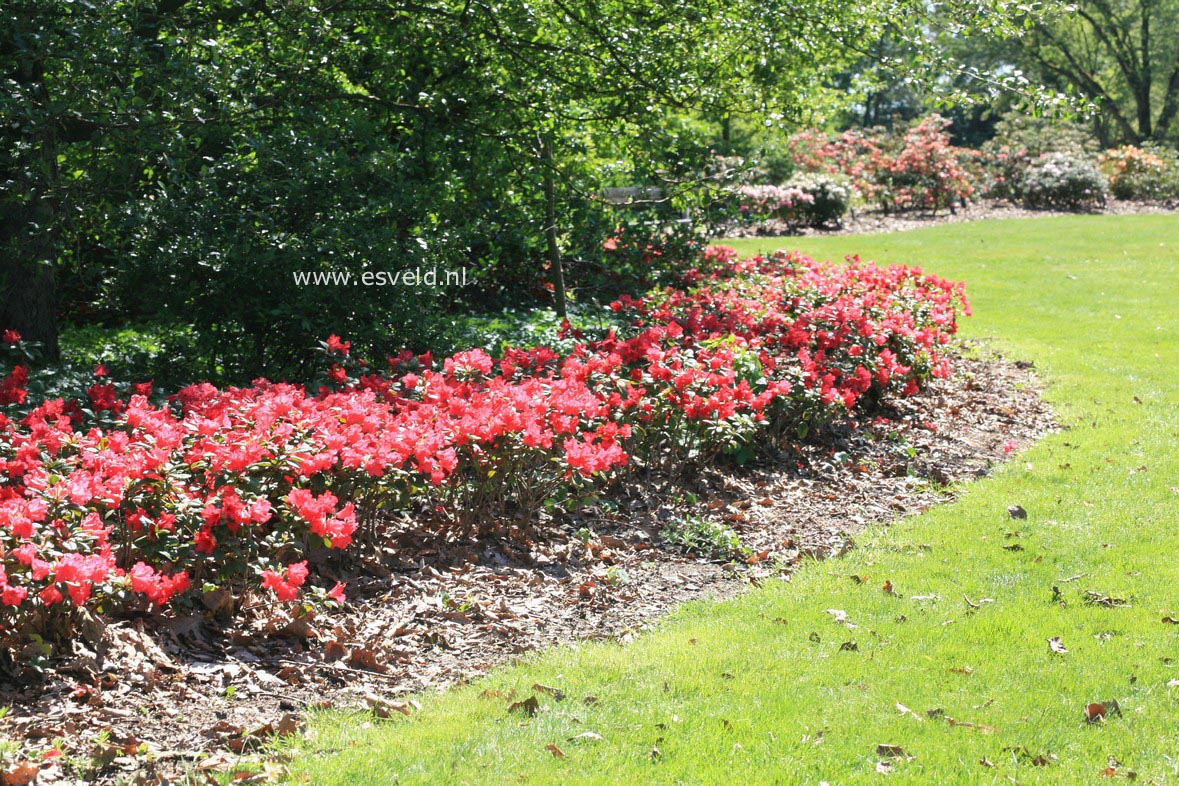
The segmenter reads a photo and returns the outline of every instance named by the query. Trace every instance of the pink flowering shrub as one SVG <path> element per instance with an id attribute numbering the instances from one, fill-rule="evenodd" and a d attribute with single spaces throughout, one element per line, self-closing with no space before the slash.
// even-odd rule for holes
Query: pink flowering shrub
<path id="1" fill-rule="evenodd" d="M 879 200 L 883 191 L 882 179 L 895 152 L 896 143 L 884 129 L 849 129 L 832 138 L 818 130 L 803 130 L 792 136 L 788 144 L 793 162 L 799 172 L 837 174 L 849 178 L 857 196 L 865 202 L 874 202 Z"/>
<path id="2" fill-rule="evenodd" d="M 797 222 L 802 208 L 814 201 L 813 196 L 796 187 L 771 185 L 742 185 L 735 190 L 738 201 L 738 209 L 743 220 L 753 222 L 762 222 L 773 219 L 780 219 L 790 222 Z"/>
<path id="3" fill-rule="evenodd" d="M 683 272 L 681 284 L 611 304 L 630 328 L 590 342 L 569 329 L 573 350 L 560 354 L 547 347 L 508 350 L 498 359 L 476 349 L 441 359 L 403 352 L 379 372 L 352 357 L 350 345 L 333 336 L 322 347 L 328 371 L 317 389 L 262 380 L 242 389 L 195 384 L 153 404 L 150 389 L 98 380 L 83 399 L 32 401 L 27 394 L 28 370 L 15 362 L 21 338 L 5 331 L 0 349 L 0 625 L 9 640 L 54 610 L 78 607 L 160 607 L 203 588 L 260 588 L 282 602 L 295 601 L 315 585 L 313 566 L 330 552 L 370 546 L 369 525 L 381 510 L 414 507 L 431 512 L 431 524 L 472 536 L 533 527 L 539 508 L 567 485 L 604 486 L 625 472 L 681 473 L 724 454 L 740 457 L 774 436 L 798 433 L 884 394 L 912 395 L 930 377 L 949 373 L 942 351 L 967 305 L 962 288 L 910 267 L 820 263 L 796 253 L 739 261 L 731 248 L 706 249 L 699 266 Z M 338 583 L 325 595 L 342 601 L 344 587 Z"/>
<path id="4" fill-rule="evenodd" d="M 933 113 L 901 134 L 889 132 L 882 129 L 852 129 L 833 137 L 812 130 L 799 132 L 792 137 L 789 146 L 795 166 L 802 172 L 841 174 L 849 178 L 860 198 L 866 202 L 877 202 L 885 211 L 917 209 L 935 211 L 951 208 L 968 200 L 975 192 L 977 152 L 951 146 L 948 132 L 949 120 Z"/>
<path id="5" fill-rule="evenodd" d="M 950 145 L 948 131 L 951 121 L 935 114 L 925 118 L 905 133 L 901 150 L 887 165 L 881 178 L 883 190 L 881 201 L 886 208 L 899 210 L 914 209 L 937 211 L 965 203 L 976 191 L 964 162 L 977 155 L 974 151 L 964 151 Z"/>

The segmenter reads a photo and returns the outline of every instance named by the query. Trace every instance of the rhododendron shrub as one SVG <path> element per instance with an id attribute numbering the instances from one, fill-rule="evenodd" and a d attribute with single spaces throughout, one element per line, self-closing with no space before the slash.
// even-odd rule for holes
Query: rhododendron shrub
<path id="1" fill-rule="evenodd" d="M 1025 205 L 1035 208 L 1057 208 L 1071 210 L 1091 209 L 1105 206 L 1108 182 L 1095 163 L 1085 158 L 1079 158 L 1063 153 L 1046 153 L 1033 161 L 1022 177 L 1020 198 Z"/>
<path id="2" fill-rule="evenodd" d="M 979 156 L 976 152 L 957 148 L 950 144 L 948 131 L 951 121 L 935 114 L 924 119 L 905 133 L 901 150 L 878 175 L 882 191 L 879 198 L 886 209 L 919 209 L 935 211 L 963 204 L 975 193 L 974 181 L 964 164 Z"/>
<path id="3" fill-rule="evenodd" d="M 739 452 L 767 430 L 791 434 L 855 407 L 862 400 L 890 393 L 913 394 L 929 376 L 946 376 L 950 367 L 940 351 L 956 330 L 956 313 L 968 308 L 962 288 L 908 267 L 895 266 L 884 269 L 851 260 L 849 265 L 822 264 L 799 254 L 778 253 L 768 258 L 755 257 L 709 274 L 688 291 L 668 289 L 639 300 L 624 298 L 613 307 L 632 316 L 634 325 L 653 325 L 624 345 L 624 357 L 641 350 L 644 361 L 631 375 L 649 388 L 637 414 L 636 434 L 651 441 L 636 453 L 665 456 L 676 432 L 681 448 L 706 460 L 717 452 Z"/>
<path id="4" fill-rule="evenodd" d="M 958 148 L 950 144 L 948 119 L 933 113 L 900 134 L 878 129 L 851 129 L 833 138 L 814 130 L 802 131 L 793 136 L 789 144 L 795 165 L 801 172 L 840 174 L 850 179 L 862 201 L 878 203 L 883 210 L 942 210 L 963 203 L 975 194 L 980 158 L 976 151 Z"/>
<path id="5" fill-rule="evenodd" d="M 850 180 L 841 174 L 823 173 L 801 173 L 793 176 L 787 185 L 800 190 L 810 198 L 798 211 L 801 223 L 807 226 L 816 227 L 840 225 L 844 216 L 851 207 L 852 189 Z"/>
<path id="6" fill-rule="evenodd" d="M 1025 181 L 1028 174 L 1046 153 L 1062 153 L 1079 160 L 1096 158 L 1097 142 L 1089 129 L 1058 119 L 1035 118 L 1018 113 L 1011 113 L 996 123 L 994 138 L 982 144 L 981 159 L 984 169 L 983 186 L 987 196 L 1017 202 L 1024 200 Z"/>
<path id="7" fill-rule="evenodd" d="M 741 185 L 735 191 L 738 211 L 742 219 L 749 222 L 762 222 L 778 218 L 793 224 L 798 222 L 806 205 L 813 203 L 814 197 L 799 188 L 791 186 L 761 185 Z"/>
<path id="8" fill-rule="evenodd" d="M 883 191 L 884 174 L 897 151 L 898 143 L 882 128 L 849 129 L 834 137 L 813 129 L 801 131 L 792 136 L 788 144 L 796 170 L 803 173 L 820 173 L 841 175 L 849 179 L 857 196 L 864 202 L 874 202 L 879 200 Z"/>
<path id="9" fill-rule="evenodd" d="M 610 306 L 623 328 L 591 341 L 567 326 L 561 347 L 508 348 L 499 358 L 475 349 L 440 359 L 404 352 L 377 370 L 352 356 L 350 344 L 333 335 L 321 345 L 327 373 L 312 387 L 258 380 L 243 389 L 196 384 L 154 401 L 150 387 L 113 383 L 101 371 L 74 400 L 30 398 L 27 367 L 18 363 L 19 337 L 4 332 L 0 419 L 0 623 L 8 636 L 52 610 L 79 607 L 159 607 L 206 588 L 257 589 L 286 603 L 308 592 L 342 601 L 345 587 L 316 579 L 315 569 L 329 554 L 371 547 L 381 511 L 415 508 L 420 525 L 447 528 L 462 536 L 528 532 L 543 505 L 571 489 L 600 489 L 628 472 L 685 473 L 726 454 L 742 459 L 777 436 L 799 434 L 885 394 L 914 394 L 928 378 L 949 373 L 943 350 L 967 305 L 961 288 L 910 267 L 820 263 L 796 253 L 738 260 L 732 248 L 710 247 L 671 285 L 637 298 L 624 295 Z"/>
<path id="10" fill-rule="evenodd" d="M 1120 200 L 1166 200 L 1179 196 L 1179 156 L 1172 150 L 1163 148 L 1145 149 L 1132 146 L 1125 146 L 1103 152 L 1099 160 L 1102 172 L 1107 176 L 1111 193 Z"/>

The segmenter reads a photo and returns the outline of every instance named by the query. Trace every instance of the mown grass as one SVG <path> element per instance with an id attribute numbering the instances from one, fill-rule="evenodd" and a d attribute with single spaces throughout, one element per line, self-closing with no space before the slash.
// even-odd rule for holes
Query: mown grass
<path id="1" fill-rule="evenodd" d="M 1008 783 L 1104 782 L 1103 772 L 1147 783 L 1179 783 L 1179 651 L 1179 604 L 1179 402 L 1176 300 L 1179 296 L 1179 216 L 1058 218 L 956 225 L 897 235 L 737 242 L 743 253 L 785 245 L 828 258 L 855 252 L 878 261 L 920 264 L 931 272 L 966 281 L 976 312 L 962 331 L 1017 359 L 1034 360 L 1066 429 L 1018 455 L 989 478 L 966 487 L 957 501 L 900 524 L 864 533 L 849 556 L 807 566 L 794 576 L 729 603 L 692 603 L 634 643 L 567 647 L 525 659 L 467 687 L 419 697 L 423 710 L 390 722 L 343 711 L 317 714 L 294 760 L 292 777 L 316 784 L 459 783 Z M 534 718 L 512 712 L 496 691 L 529 697 L 534 682 L 561 688 L 565 701 L 537 693 L 541 709 Z M 1087 703 L 1117 700 L 1122 713 L 1091 724 L 1083 717 Z M 1086 591 L 1126 601 L 1128 608 L 1085 604 Z M 1028 511 L 1026 521 L 1011 520 L 1006 509 L 1016 503 Z M 880 744 L 900 746 L 905 758 L 877 752 Z M 838 623 L 828 609 L 844 611 L 855 628 Z M 1068 653 L 1051 652 L 1051 637 L 1060 637 Z"/>

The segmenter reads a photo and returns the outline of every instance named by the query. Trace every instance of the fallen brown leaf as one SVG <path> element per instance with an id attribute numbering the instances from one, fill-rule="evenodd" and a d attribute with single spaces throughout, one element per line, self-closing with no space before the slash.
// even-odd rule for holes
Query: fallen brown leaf
<path id="1" fill-rule="evenodd" d="M 484 699 L 504 699 L 509 700 L 514 697 L 514 690 L 506 693 L 503 691 L 496 689 L 486 689 L 479 694 L 479 698 Z"/>
<path id="2" fill-rule="evenodd" d="M 508 711 L 525 714 L 531 717 L 535 716 L 539 710 L 539 703 L 535 696 L 531 696 L 526 699 L 512 703 L 508 706 Z"/>
<path id="3" fill-rule="evenodd" d="M 386 719 L 392 716 L 393 713 L 399 713 L 407 716 L 411 714 L 412 710 L 409 704 L 397 701 L 386 700 L 378 696 L 370 694 L 366 698 L 366 703 L 375 716 L 382 719 Z"/>
<path id="4" fill-rule="evenodd" d="M 536 683 L 531 686 L 533 691 L 551 696 L 553 698 L 557 701 L 562 701 L 566 698 L 566 694 L 561 690 L 557 688 L 543 685 L 539 683 Z"/>
<path id="5" fill-rule="evenodd" d="M 385 673 L 389 670 L 387 665 L 379 661 L 376 653 L 370 649 L 357 647 L 352 650 L 349 659 L 349 665 L 355 668 L 381 673 Z"/>
<path id="6" fill-rule="evenodd" d="M 202 759 L 197 765 L 197 769 L 204 771 L 214 771 L 225 772 L 237 765 L 238 758 L 223 752 L 215 752 L 210 755 Z"/>
<path id="7" fill-rule="evenodd" d="M 990 734 L 998 731 L 996 728 L 988 725 L 965 721 L 959 721 L 946 715 L 946 722 L 951 726 L 972 729 L 976 730 L 982 733 Z"/>
<path id="8" fill-rule="evenodd" d="M 1099 722 L 1109 716 L 1120 715 L 1120 708 L 1116 699 L 1103 702 L 1096 702 L 1088 704 L 1085 709 L 1085 714 L 1086 720 L 1092 723 Z"/>
<path id="9" fill-rule="evenodd" d="M 1095 591 L 1089 590 L 1084 592 L 1083 601 L 1087 605 L 1097 605 L 1109 608 L 1129 608 L 1131 605 L 1128 600 L 1114 597 Z"/>
<path id="10" fill-rule="evenodd" d="M 31 762 L 23 762 L 18 764 L 11 770 L 0 772 L 0 786 L 28 786 L 36 781 L 40 770 L 39 766 Z"/>
<path id="11" fill-rule="evenodd" d="M 546 749 L 556 758 L 562 759 L 566 758 L 566 754 L 555 744 L 549 743 L 551 744 L 546 745 Z"/>
<path id="12" fill-rule="evenodd" d="M 273 631 L 276 635 L 305 640 L 318 637 L 318 633 L 309 623 L 306 619 L 300 618 L 288 620 L 281 628 Z"/>
<path id="13" fill-rule="evenodd" d="M 1033 766 L 1046 766 L 1050 761 L 1056 761 L 1057 757 L 1053 753 L 1046 756 L 1043 754 L 1033 754 L 1028 750 L 1026 746 L 1012 746 L 1002 749 L 1007 753 L 1011 753 L 1019 760 L 1028 762 Z"/>

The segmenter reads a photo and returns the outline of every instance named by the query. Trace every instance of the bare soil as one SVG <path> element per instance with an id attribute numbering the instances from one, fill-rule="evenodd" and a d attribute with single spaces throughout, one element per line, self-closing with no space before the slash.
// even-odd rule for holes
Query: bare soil
<path id="1" fill-rule="evenodd" d="M 386 522 L 384 551 L 338 571 L 349 584 L 350 602 L 342 609 L 293 615 L 291 609 L 257 597 L 232 612 L 215 604 L 171 617 L 116 621 L 88 619 L 74 640 L 58 647 L 48 671 L 20 683 L 0 684 L 0 740 L 11 740 L 0 764 L 2 783 L 211 784 L 213 773 L 241 773 L 240 783 L 270 783 L 282 764 L 249 756 L 269 737 L 299 732 L 305 711 L 313 707 L 368 707 L 378 716 L 415 711 L 411 694 L 468 680 L 520 653 L 556 644 L 593 639 L 625 639 L 656 622 L 675 605 L 702 598 L 727 598 L 784 576 L 809 557 L 824 557 L 853 548 L 855 534 L 870 523 L 895 521 L 953 497 L 958 484 L 985 476 L 1015 448 L 1022 448 L 1056 427 L 1028 362 L 959 358 L 952 379 L 936 381 L 916 397 L 886 402 L 861 424 L 846 423 L 742 467 L 713 467 L 690 482 L 630 484 L 589 506 L 542 521 L 542 538 L 471 542 L 428 533 L 408 518 Z M 739 536 L 742 551 L 700 555 L 672 546 L 666 534 L 694 518 L 728 526 Z"/>

